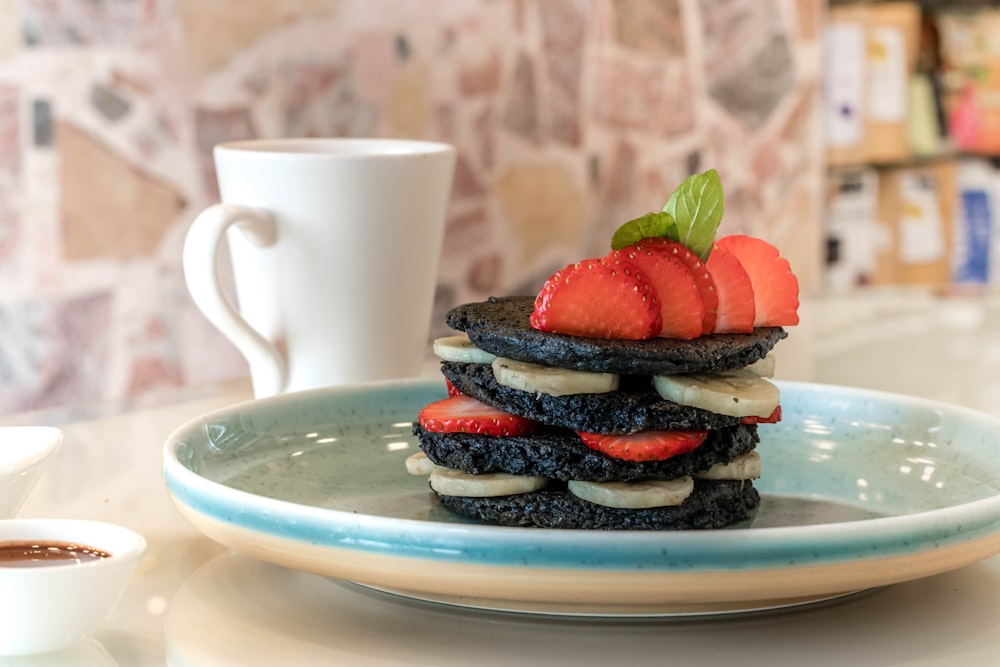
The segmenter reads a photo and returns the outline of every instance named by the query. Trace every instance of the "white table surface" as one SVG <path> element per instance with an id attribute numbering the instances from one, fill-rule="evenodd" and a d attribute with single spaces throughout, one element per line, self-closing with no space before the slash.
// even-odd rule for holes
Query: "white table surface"
<path id="1" fill-rule="evenodd" d="M 1000 665 L 1000 556 L 949 573 L 873 591 L 839 601 L 782 612 L 724 617 L 646 621 L 564 620 L 453 609 L 376 594 L 345 583 L 275 566 L 232 552 L 199 534 L 174 511 L 161 478 L 161 450 L 168 433 L 191 418 L 250 397 L 248 388 L 240 384 L 182 394 L 162 408 L 112 407 L 111 411 L 42 413 L 1 418 L 0 423 L 59 422 L 65 433 L 64 446 L 18 516 L 105 519 L 144 533 L 150 547 L 121 603 L 93 638 L 55 655 L 0 659 L 0 666 L 95 665 L 199 667 L 273 665 L 592 665 L 720 665 L 876 665 Z M 836 303 L 784 344 L 777 377 L 855 385 L 924 396 L 1000 413 L 1000 336 L 994 307 L 982 300 L 937 302 L 918 299 L 863 310 L 858 303 L 848 307 L 856 321 L 840 327 Z"/>

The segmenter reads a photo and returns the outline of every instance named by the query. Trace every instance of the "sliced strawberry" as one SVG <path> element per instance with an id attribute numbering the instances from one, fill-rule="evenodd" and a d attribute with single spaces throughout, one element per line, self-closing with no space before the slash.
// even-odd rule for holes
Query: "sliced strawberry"
<path id="1" fill-rule="evenodd" d="M 530 317 L 530 325 L 537 330 L 570 335 L 633 340 L 646 339 L 656 337 L 662 328 L 660 303 L 647 277 L 636 265 L 618 258 L 605 257 L 589 259 L 568 266 L 552 275 L 546 282 L 536 298 L 533 312 Z"/>
<path id="2" fill-rule="evenodd" d="M 798 324 L 799 288 L 797 277 L 792 272 L 787 260 L 781 257 L 777 248 L 762 239 L 744 235 L 734 235 L 718 239 L 718 245 L 733 254 L 740 261 L 750 278 L 754 293 L 756 314 L 754 322 L 755 326 L 789 326 Z"/>
<path id="3" fill-rule="evenodd" d="M 447 391 L 447 395 L 450 397 L 461 396 L 465 395 L 461 391 L 457 389 L 454 385 L 448 378 L 444 378 Z"/>
<path id="4" fill-rule="evenodd" d="M 613 458 L 631 461 L 661 461 L 691 451 L 703 443 L 707 436 L 707 430 L 696 430 L 694 431 L 646 431 L 628 435 L 613 435 L 578 432 L 579 437 L 587 447 L 604 453 Z"/>
<path id="5" fill-rule="evenodd" d="M 612 260 L 634 263 L 647 276 L 659 301 L 662 325 L 658 335 L 665 338 L 692 339 L 701 336 L 705 310 L 703 301 L 693 276 L 684 263 L 663 245 L 650 243 L 645 245 L 635 245 L 612 251 L 607 257 Z"/>
<path id="6" fill-rule="evenodd" d="M 468 396 L 454 396 L 428 404 L 418 413 L 418 422 L 426 431 L 452 433 L 469 433 L 499 436 L 529 435 L 538 429 L 538 422 L 507 413 Z"/>
<path id="7" fill-rule="evenodd" d="M 658 252 L 664 252 L 680 260 L 690 271 L 701 296 L 704 308 L 704 317 L 702 327 L 702 334 L 714 333 L 718 307 L 718 297 L 711 274 L 700 258 L 682 243 L 658 236 L 657 238 L 647 238 L 635 244 L 636 249 Z M 664 298 L 661 293 L 660 297 L 662 302 Z"/>
<path id="8" fill-rule="evenodd" d="M 753 331 L 755 316 L 755 305 L 753 288 L 749 276 L 737 258 L 716 243 L 712 249 L 706 263 L 707 270 L 711 273 L 717 294 L 719 303 L 714 333 L 748 333 Z"/>
<path id="9" fill-rule="evenodd" d="M 772 412 L 768 417 L 746 416 L 741 418 L 741 424 L 772 424 L 780 422 L 782 417 L 782 412 L 780 404 Z"/>

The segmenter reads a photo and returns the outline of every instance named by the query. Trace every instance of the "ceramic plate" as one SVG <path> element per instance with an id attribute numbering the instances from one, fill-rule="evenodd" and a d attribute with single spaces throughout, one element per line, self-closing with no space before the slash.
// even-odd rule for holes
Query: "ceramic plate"
<path id="1" fill-rule="evenodd" d="M 804 383 L 781 383 L 783 422 L 760 427 L 763 476 L 756 484 L 764 497 L 752 521 L 719 531 L 653 532 L 550 530 L 485 526 L 459 518 L 436 504 L 424 479 L 405 474 L 404 459 L 418 449 L 409 426 L 421 406 L 444 395 L 444 385 L 438 380 L 393 382 L 290 394 L 236 405 L 204 416 L 177 429 L 165 443 L 164 478 L 177 508 L 205 535 L 225 545 L 270 562 L 423 599 L 482 608 L 537 613 L 603 615 L 665 615 L 762 609 L 794 605 L 944 572 L 1000 553 L 1000 463 L 995 454 L 1000 434 L 1000 420 L 961 408 L 892 394 Z"/>

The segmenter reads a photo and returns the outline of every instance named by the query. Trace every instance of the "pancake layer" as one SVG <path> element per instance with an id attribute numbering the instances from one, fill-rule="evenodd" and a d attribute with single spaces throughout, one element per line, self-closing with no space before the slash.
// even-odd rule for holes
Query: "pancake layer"
<path id="1" fill-rule="evenodd" d="M 497 383 L 491 365 L 450 362 L 442 362 L 441 369 L 444 376 L 461 392 L 507 412 L 555 426 L 595 433 L 616 433 L 625 434 L 648 430 L 670 430 L 715 429 L 740 424 L 740 419 L 666 401 L 653 388 L 649 377 L 637 376 L 623 377 L 621 389 L 613 392 L 555 396 L 514 389 Z"/>
<path id="2" fill-rule="evenodd" d="M 726 463 L 755 449 L 758 442 L 757 426 L 741 425 L 710 432 L 704 443 L 692 451 L 663 461 L 632 462 L 610 457 L 583 444 L 576 434 L 567 430 L 550 428 L 531 436 L 498 437 L 465 433 L 441 433 L 426 431 L 416 423 L 413 428 L 425 453 L 434 464 L 473 474 L 497 472 L 528 476 L 540 476 L 563 481 L 574 479 L 588 481 L 628 481 L 648 479 L 670 479 L 706 470 L 716 463 Z"/>
<path id="3" fill-rule="evenodd" d="M 622 509 L 603 506 L 582 500 L 557 485 L 533 493 L 487 498 L 438 496 L 441 503 L 452 510 L 467 517 L 505 526 L 575 529 L 626 530 L 677 530 L 721 528 L 748 519 L 761 500 L 758 493 L 749 481 L 707 481 L 697 480 L 693 493 L 681 505 L 643 509 Z"/>
<path id="4" fill-rule="evenodd" d="M 641 375 L 672 374 L 698 372 L 717 372 L 745 367 L 763 358 L 787 334 L 782 327 L 762 327 L 749 334 L 713 334 L 690 340 L 659 338 L 636 341 L 605 339 L 562 335 L 532 329 L 528 321 L 534 305 L 533 297 L 493 297 L 486 301 L 457 306 L 447 313 L 446 322 L 451 328 L 465 332 L 479 348 L 499 356 L 546 365 L 573 369 Z"/>

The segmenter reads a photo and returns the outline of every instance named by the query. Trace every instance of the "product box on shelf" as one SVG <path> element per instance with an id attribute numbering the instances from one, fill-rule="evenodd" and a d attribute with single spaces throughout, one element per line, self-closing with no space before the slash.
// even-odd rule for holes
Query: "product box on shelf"
<path id="1" fill-rule="evenodd" d="M 945 99 L 950 135 L 957 149 L 969 152 L 1000 154 L 1000 41 L 996 37 L 1000 32 L 1000 8 L 979 7 L 971 11 L 942 13 L 938 21 L 940 28 L 942 57 L 948 73 L 949 86 Z"/>
<path id="2" fill-rule="evenodd" d="M 879 284 L 927 285 L 943 286 L 951 282 L 953 221 L 957 200 L 956 178 L 957 162 L 952 159 L 941 159 L 913 166 L 880 169 L 878 184 L 878 238 L 886 241 L 876 248 L 876 267 L 872 281 Z"/>
<path id="3" fill-rule="evenodd" d="M 917 3 L 909 1 L 851 5 L 836 5 L 829 8 L 824 31 L 824 125 L 828 164 L 836 166 L 864 163 L 890 163 L 904 160 L 911 155 L 908 125 L 908 111 L 911 80 L 915 73 L 920 34 L 921 10 Z"/>
<path id="4" fill-rule="evenodd" d="M 914 2 L 887 2 L 867 6 L 866 81 L 867 92 L 866 101 L 865 153 L 867 162 L 891 162 L 906 159 L 911 154 L 908 127 L 909 86 L 911 77 L 915 74 L 920 32 L 921 8 Z"/>
<path id="5" fill-rule="evenodd" d="M 983 285 L 995 282 L 998 277 L 996 267 L 997 238 L 996 227 L 997 196 L 1000 185 L 1000 173 L 985 159 L 968 158 L 960 160 L 957 172 L 958 196 L 953 237 L 953 281 L 960 285 Z"/>
<path id="6" fill-rule="evenodd" d="M 824 137 L 827 164 L 836 166 L 858 164 L 865 160 L 865 121 L 864 117 L 866 26 L 867 8 L 863 6 L 845 5 L 829 7 L 824 29 L 822 93 Z"/>
<path id="7" fill-rule="evenodd" d="M 824 206 L 824 231 L 826 242 L 826 265 L 824 275 L 824 287 L 831 292 L 840 292 L 868 284 L 872 281 L 876 263 L 876 249 L 886 241 L 878 237 L 882 229 L 877 223 L 878 211 L 878 171 L 872 168 L 833 169 L 827 174 Z"/>

